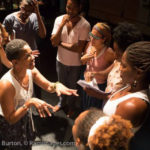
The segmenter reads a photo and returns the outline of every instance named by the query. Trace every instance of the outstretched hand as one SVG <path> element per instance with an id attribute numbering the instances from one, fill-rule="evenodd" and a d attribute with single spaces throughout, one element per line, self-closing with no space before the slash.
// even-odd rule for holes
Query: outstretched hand
<path id="1" fill-rule="evenodd" d="M 40 56 L 40 54 L 39 50 L 33 50 L 32 53 L 33 56 L 34 54 L 34 57 L 38 57 L 39 54 Z"/>
<path id="2" fill-rule="evenodd" d="M 37 98 L 32 98 L 31 101 L 32 105 L 35 106 L 39 113 L 40 117 L 44 118 L 43 117 L 45 118 L 46 116 L 47 113 L 49 117 L 50 115 L 51 117 L 51 114 L 48 108 L 53 109 L 53 106 L 45 102 L 44 101 Z"/>
<path id="3" fill-rule="evenodd" d="M 56 83 L 56 90 L 57 96 L 60 96 L 62 94 L 66 95 L 70 95 L 79 96 L 77 93 L 77 90 L 71 89 L 68 88 L 61 83 Z"/>

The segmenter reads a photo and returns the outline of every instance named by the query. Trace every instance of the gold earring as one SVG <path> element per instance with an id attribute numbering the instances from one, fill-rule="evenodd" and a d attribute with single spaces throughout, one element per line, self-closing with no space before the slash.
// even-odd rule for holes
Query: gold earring
<path id="1" fill-rule="evenodd" d="M 133 87 L 136 87 L 137 86 L 137 82 L 138 81 L 134 80 L 133 85 Z"/>

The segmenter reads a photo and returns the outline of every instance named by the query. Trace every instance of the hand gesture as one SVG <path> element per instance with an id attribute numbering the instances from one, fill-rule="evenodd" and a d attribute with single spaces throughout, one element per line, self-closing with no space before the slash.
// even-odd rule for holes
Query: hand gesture
<path id="1" fill-rule="evenodd" d="M 40 54 L 39 50 L 33 50 L 32 53 L 33 56 L 34 54 L 34 57 L 38 57 L 39 54 L 40 56 Z"/>
<path id="2" fill-rule="evenodd" d="M 94 76 L 94 74 L 95 73 L 91 72 L 88 71 L 84 73 L 85 82 L 86 81 L 88 82 L 92 81 L 92 80 Z"/>
<path id="3" fill-rule="evenodd" d="M 44 118 L 43 117 L 45 118 L 46 117 L 46 113 L 49 115 L 47 116 L 51 116 L 51 114 L 48 108 L 53 109 L 53 106 L 45 102 L 44 101 L 37 98 L 32 98 L 31 100 L 30 98 L 30 103 L 34 106 L 35 106 L 39 113 L 40 117 Z"/>
<path id="4" fill-rule="evenodd" d="M 39 8 L 38 1 L 36 0 L 32 0 L 33 4 L 32 5 L 34 9 L 34 12 L 37 13 L 39 12 Z"/>
<path id="5" fill-rule="evenodd" d="M 62 24 L 63 26 L 69 21 L 70 17 L 69 15 L 64 15 L 61 25 Z"/>
<path id="6" fill-rule="evenodd" d="M 57 94 L 57 96 L 60 96 L 62 94 L 66 95 L 70 95 L 79 96 L 77 93 L 77 90 L 70 89 L 65 86 L 64 85 L 60 83 L 56 83 L 56 90 L 55 90 Z"/>

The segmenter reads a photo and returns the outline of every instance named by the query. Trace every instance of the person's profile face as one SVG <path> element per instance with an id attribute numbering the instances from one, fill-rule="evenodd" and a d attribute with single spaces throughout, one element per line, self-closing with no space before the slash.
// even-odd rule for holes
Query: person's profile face
<path id="1" fill-rule="evenodd" d="M 70 0 L 68 0 L 66 6 L 66 12 L 70 17 L 71 18 L 72 18 L 79 15 L 80 10 L 80 6 L 77 5 L 74 1 Z"/>
<path id="2" fill-rule="evenodd" d="M 26 45 L 22 48 L 24 49 L 21 51 L 19 59 L 16 61 L 18 61 L 18 65 L 19 65 L 27 69 L 33 69 L 35 65 L 35 58 L 32 52 L 33 52 L 29 46 L 30 45 Z"/>
<path id="3" fill-rule="evenodd" d="M 128 53 L 124 52 L 123 57 L 122 55 L 120 70 L 121 71 L 120 75 L 124 84 L 128 84 L 126 83 L 132 84 L 135 79 L 136 74 L 136 70 L 131 67 L 131 66 L 127 60 L 127 54 Z"/>

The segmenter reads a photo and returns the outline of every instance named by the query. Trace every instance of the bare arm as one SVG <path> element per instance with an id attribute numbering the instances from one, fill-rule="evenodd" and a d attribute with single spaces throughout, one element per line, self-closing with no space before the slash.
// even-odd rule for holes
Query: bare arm
<path id="1" fill-rule="evenodd" d="M 35 12 L 37 16 L 38 22 L 39 30 L 38 34 L 40 38 L 45 38 L 46 36 L 46 29 L 41 16 L 39 10 L 38 1 L 36 0 L 32 0 L 33 2 L 33 6 L 35 10 Z"/>
<path id="2" fill-rule="evenodd" d="M 123 118 L 131 121 L 134 127 L 138 126 L 142 123 L 145 118 L 148 106 L 146 102 L 138 98 L 132 98 L 130 99 L 125 101 L 119 104 L 115 113 L 116 115 L 120 115 Z"/>
<path id="3" fill-rule="evenodd" d="M 83 89 L 88 95 L 94 97 L 98 99 L 105 100 L 107 100 L 109 95 L 111 94 L 104 93 L 100 93 L 93 89 L 89 87 L 87 87 Z"/>
<path id="4" fill-rule="evenodd" d="M 0 55 L 1 61 L 7 68 L 11 68 L 12 67 L 12 63 L 8 60 L 5 52 L 3 48 L 4 47 L 0 47 Z"/>
<path id="5" fill-rule="evenodd" d="M 35 67 L 32 71 L 33 79 L 36 84 L 45 90 L 49 92 L 56 92 L 59 97 L 61 94 L 69 95 L 73 95 L 78 96 L 77 91 L 78 90 L 75 90 L 69 89 L 62 84 L 58 82 L 55 83 L 48 81 Z"/>
<path id="6" fill-rule="evenodd" d="M 72 44 L 67 43 L 63 42 L 60 43 L 60 47 L 61 46 L 67 49 L 67 50 L 81 54 L 83 51 L 87 42 L 88 41 L 80 41 L 79 39 L 78 43 Z"/>
<path id="7" fill-rule="evenodd" d="M 41 100 L 35 98 L 31 98 L 26 101 L 25 104 L 17 109 L 15 109 L 15 104 L 14 100 L 15 94 L 15 88 L 13 86 L 9 81 L 5 80 L 1 80 L 0 83 L 0 87 L 2 90 L 0 92 L 0 99 L 3 113 L 6 120 L 11 124 L 13 124 L 17 122 L 27 113 L 29 107 L 30 108 L 31 106 L 35 106 L 37 109 L 41 117 L 46 117 L 45 112 L 50 116 L 51 116 L 50 112 L 49 112 L 48 108 L 54 108 L 49 104 Z"/>
<path id="8" fill-rule="evenodd" d="M 61 37 L 62 30 L 64 26 L 69 20 L 69 16 L 67 15 L 66 14 L 63 18 L 63 19 L 60 25 L 59 26 L 57 31 L 56 34 L 53 34 L 50 39 L 53 46 L 55 47 L 59 45 L 61 40 L 60 41 Z"/>

